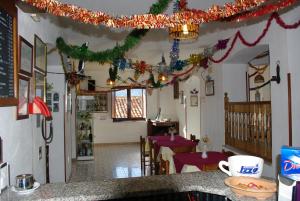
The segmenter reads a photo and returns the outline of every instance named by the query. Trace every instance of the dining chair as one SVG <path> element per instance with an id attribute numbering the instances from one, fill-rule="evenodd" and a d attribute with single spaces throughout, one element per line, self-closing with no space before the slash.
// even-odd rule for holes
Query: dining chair
<path id="1" fill-rule="evenodd" d="M 146 150 L 146 142 L 145 137 L 144 139 L 141 135 L 140 138 L 140 149 L 141 165 L 141 174 L 142 172 L 144 177 L 146 174 L 146 167 L 150 167 L 151 166 L 150 159 L 150 151 L 148 150 Z"/>
<path id="2" fill-rule="evenodd" d="M 162 157 L 162 155 L 160 155 L 159 172 L 160 175 L 165 174 L 165 175 L 169 175 L 170 164 L 169 160 L 164 160 Z"/>
<path id="3" fill-rule="evenodd" d="M 196 135 L 190 134 L 190 140 L 192 140 L 194 142 L 199 143 L 200 140 L 198 139 L 196 139 Z"/>
<path id="4" fill-rule="evenodd" d="M 154 146 L 153 141 L 149 140 L 148 143 L 149 141 L 149 150 L 150 166 L 150 175 L 154 175 L 155 173 L 155 168 L 156 170 L 155 166 L 156 162 L 155 164 L 156 160 L 155 159 Z"/>
<path id="5" fill-rule="evenodd" d="M 203 165 L 203 171 L 214 171 L 218 170 L 218 164 L 207 164 Z"/>
<path id="6" fill-rule="evenodd" d="M 222 148 L 222 153 L 228 157 L 236 155 L 235 153 L 230 151 L 226 151 L 223 149 Z"/>

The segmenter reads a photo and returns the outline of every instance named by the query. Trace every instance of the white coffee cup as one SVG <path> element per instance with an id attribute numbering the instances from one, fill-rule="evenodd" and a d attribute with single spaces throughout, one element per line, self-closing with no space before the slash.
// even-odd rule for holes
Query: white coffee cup
<path id="1" fill-rule="evenodd" d="M 228 162 L 226 161 L 220 161 L 219 163 L 219 167 L 222 171 L 230 176 L 246 176 L 251 177 L 260 178 L 262 173 L 263 169 L 264 160 L 261 158 L 253 156 L 245 155 L 236 155 L 228 158 Z M 223 166 L 227 166 L 229 169 L 229 171 L 224 168 Z"/>

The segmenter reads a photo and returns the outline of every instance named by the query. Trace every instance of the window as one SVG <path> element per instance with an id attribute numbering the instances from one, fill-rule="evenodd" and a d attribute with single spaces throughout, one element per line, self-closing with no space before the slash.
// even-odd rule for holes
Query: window
<path id="1" fill-rule="evenodd" d="M 112 93 L 112 117 L 115 121 L 130 120 L 142 120 L 146 118 L 146 90 L 143 88 L 132 88 L 128 89 L 114 89 Z"/>

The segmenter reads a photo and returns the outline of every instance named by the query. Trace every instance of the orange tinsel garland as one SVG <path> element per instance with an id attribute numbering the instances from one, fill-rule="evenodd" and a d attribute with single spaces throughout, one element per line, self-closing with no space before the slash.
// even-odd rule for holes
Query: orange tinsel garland
<path id="1" fill-rule="evenodd" d="M 206 22 L 214 21 L 218 20 L 235 15 L 241 12 L 247 11 L 256 7 L 270 0 L 237 0 L 233 3 L 227 3 L 223 6 L 214 5 L 206 11 L 192 9 L 180 13 L 176 13 L 172 15 L 158 14 L 157 15 L 151 14 L 133 15 L 131 16 L 115 17 L 100 11 L 91 11 L 87 9 L 77 6 L 69 4 L 64 4 L 56 0 L 21 0 L 27 3 L 40 9 L 45 10 L 50 13 L 58 16 L 69 17 L 74 20 L 82 22 L 91 24 L 98 25 L 102 24 L 109 27 L 115 27 L 148 28 L 160 28 L 173 27 L 177 24 L 194 23 L 198 24 Z"/>

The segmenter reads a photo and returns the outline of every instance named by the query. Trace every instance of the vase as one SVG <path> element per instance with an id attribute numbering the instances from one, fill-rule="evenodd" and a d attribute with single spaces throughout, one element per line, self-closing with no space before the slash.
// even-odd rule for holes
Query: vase
<path id="1" fill-rule="evenodd" d="M 174 141 L 175 140 L 174 135 L 175 134 L 171 133 L 170 141 Z"/>
<path id="2" fill-rule="evenodd" d="M 201 157 L 203 158 L 207 158 L 208 157 L 207 154 L 207 144 L 203 144 L 203 148 Z"/>

